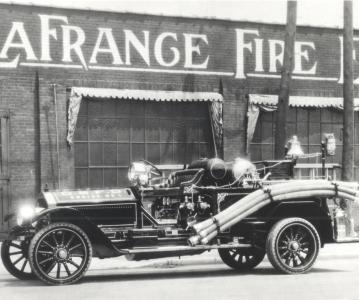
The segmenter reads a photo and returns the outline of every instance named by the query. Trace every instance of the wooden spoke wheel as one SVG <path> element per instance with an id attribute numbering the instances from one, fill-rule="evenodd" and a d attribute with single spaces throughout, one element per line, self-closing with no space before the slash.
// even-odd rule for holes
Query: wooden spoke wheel
<path id="1" fill-rule="evenodd" d="M 17 278 L 21 280 L 28 280 L 37 278 L 33 273 L 29 264 L 28 255 L 29 241 L 6 240 L 2 243 L 1 250 L 1 258 L 5 267 L 8 272 Z"/>
<path id="2" fill-rule="evenodd" d="M 37 277 L 48 284 L 71 284 L 81 279 L 84 275 L 89 267 L 92 255 L 92 249 L 91 244 L 85 232 L 75 225 L 67 223 L 55 223 L 49 225 L 36 233 L 30 244 L 29 251 L 29 257 L 32 268 Z"/>
<path id="3" fill-rule="evenodd" d="M 218 249 L 219 254 L 223 262 L 233 269 L 246 271 L 252 269 L 262 262 L 265 255 L 265 251 L 260 249 L 225 249 L 221 248 L 223 249 Z"/>
<path id="4" fill-rule="evenodd" d="M 289 274 L 297 274 L 309 271 L 312 267 L 318 255 L 320 247 L 320 238 L 318 233 L 314 226 L 309 222 L 301 218 L 288 218 L 280 221 L 273 226 L 268 236 L 266 248 L 268 257 L 272 265 L 279 271 Z"/>

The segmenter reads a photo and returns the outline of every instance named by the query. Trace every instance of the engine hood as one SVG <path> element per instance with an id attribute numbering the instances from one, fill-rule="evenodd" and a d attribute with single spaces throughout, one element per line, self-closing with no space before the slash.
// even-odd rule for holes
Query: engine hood
<path id="1" fill-rule="evenodd" d="M 121 189 L 115 189 L 93 190 L 75 190 L 57 191 L 53 191 L 43 192 L 43 198 L 47 204 L 48 208 L 52 208 L 60 206 L 72 206 L 91 205 L 109 203 L 114 203 L 135 201 L 136 199 L 130 188 L 123 188 Z"/>

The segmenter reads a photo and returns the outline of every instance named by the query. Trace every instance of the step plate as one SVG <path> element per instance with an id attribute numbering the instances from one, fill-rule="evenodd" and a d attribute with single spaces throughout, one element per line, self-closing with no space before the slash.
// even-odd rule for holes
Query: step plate
<path id="1" fill-rule="evenodd" d="M 152 247 L 138 247 L 131 249 L 119 249 L 120 252 L 124 254 L 129 254 L 150 253 L 173 252 L 175 251 L 179 253 L 182 252 L 194 251 L 201 250 L 224 249 L 233 249 L 246 248 L 250 248 L 253 246 L 249 244 L 245 244 L 233 243 L 233 244 L 211 245 L 200 245 L 192 247 L 193 246 L 167 246 L 154 248 Z"/>

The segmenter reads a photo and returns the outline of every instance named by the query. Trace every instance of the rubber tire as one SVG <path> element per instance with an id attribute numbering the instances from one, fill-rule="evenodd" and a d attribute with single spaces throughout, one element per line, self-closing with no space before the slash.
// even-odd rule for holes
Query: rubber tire
<path id="1" fill-rule="evenodd" d="M 92 256 L 92 246 L 90 241 L 86 233 L 79 227 L 70 223 L 53 223 L 39 230 L 33 238 L 30 243 L 29 252 L 29 259 L 31 267 L 36 276 L 42 281 L 47 284 L 52 285 L 67 285 L 72 284 L 80 280 L 84 276 L 90 265 Z M 87 248 L 88 252 L 87 260 L 82 270 L 79 274 L 73 278 L 66 280 L 53 280 L 50 278 L 44 276 L 35 263 L 34 258 L 35 260 L 35 251 L 38 241 L 48 232 L 58 227 L 70 229 L 77 232 L 81 237 L 85 243 Z"/>
<path id="2" fill-rule="evenodd" d="M 11 240 L 6 240 L 2 242 L 1 249 L 1 258 L 4 266 L 9 273 L 15 277 L 21 280 L 29 280 L 36 279 L 36 277 L 34 273 L 27 273 L 23 272 L 15 267 L 12 262 L 9 255 L 9 244 L 13 241 Z"/>
<path id="3" fill-rule="evenodd" d="M 308 272 L 313 266 L 319 253 L 321 245 L 320 237 L 315 227 L 311 223 L 306 220 L 302 218 L 287 218 L 277 222 L 271 229 L 267 238 L 266 246 L 266 250 L 267 256 L 270 262 L 274 268 L 282 273 L 289 274 L 300 274 Z M 285 228 L 286 228 L 291 224 L 299 224 L 305 226 L 312 232 L 316 249 L 315 250 L 314 255 L 310 263 L 302 268 L 293 269 L 284 264 L 278 256 L 276 247 L 279 236 Z"/>
<path id="4" fill-rule="evenodd" d="M 235 262 L 233 258 L 230 254 L 229 251 L 232 249 L 218 249 L 218 251 L 219 255 L 224 263 L 230 267 L 236 270 L 241 271 L 246 271 L 250 270 L 254 268 L 262 262 L 265 256 L 265 251 L 257 250 L 258 252 L 256 255 L 255 259 L 248 264 L 239 264 Z M 243 249 L 244 252 L 248 249 Z"/>

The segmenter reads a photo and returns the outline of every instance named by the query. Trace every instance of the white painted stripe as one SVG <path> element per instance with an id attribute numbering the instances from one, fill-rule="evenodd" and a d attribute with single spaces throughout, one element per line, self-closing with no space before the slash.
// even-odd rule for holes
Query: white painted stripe
<path id="1" fill-rule="evenodd" d="M 282 77 L 280 75 L 272 74 L 255 73 L 254 73 L 248 73 L 247 76 L 250 77 L 268 78 L 278 78 Z"/>
<path id="2" fill-rule="evenodd" d="M 41 63 L 29 63 L 23 62 L 19 64 L 23 66 L 34 67 L 44 67 L 61 68 L 66 68 L 79 69 L 83 69 L 83 67 L 82 65 L 66 64 L 59 64 Z"/>
<path id="3" fill-rule="evenodd" d="M 330 77 L 313 77 L 303 76 L 293 75 L 292 77 L 293 79 L 304 80 L 322 81 L 336 81 L 340 80 L 338 78 Z"/>
<path id="4" fill-rule="evenodd" d="M 145 72 L 162 73 L 183 74 L 188 74 L 209 75 L 230 76 L 234 76 L 234 72 L 220 72 L 210 71 L 188 70 L 169 70 L 165 69 L 145 68 L 131 68 L 123 67 L 101 66 L 89 66 L 89 69 L 98 70 L 105 70 L 120 71 L 124 71 Z"/>
<path id="5" fill-rule="evenodd" d="M 308 76 L 292 75 L 292 78 L 298 80 L 303 80 L 322 81 L 336 81 L 340 80 L 338 78 L 330 77 L 312 77 Z M 259 73 L 248 73 L 247 76 L 250 77 L 269 78 L 279 78 L 282 76 L 277 74 Z"/>

